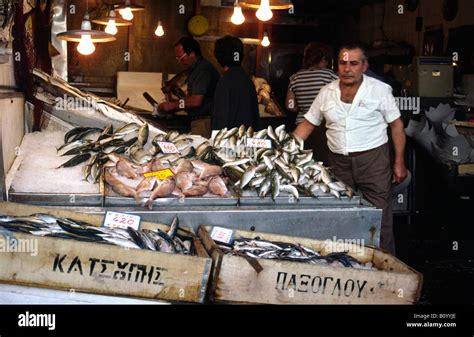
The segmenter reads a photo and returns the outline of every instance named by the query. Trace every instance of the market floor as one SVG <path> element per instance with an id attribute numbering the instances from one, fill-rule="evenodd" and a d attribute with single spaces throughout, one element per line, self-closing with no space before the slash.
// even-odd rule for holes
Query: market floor
<path id="1" fill-rule="evenodd" d="M 397 249 L 397 257 L 424 275 L 422 294 L 420 304 L 463 305 L 474 305 L 474 265 L 473 204 L 471 200 L 464 200 L 454 197 L 443 200 L 442 205 L 433 205 L 430 211 L 423 212 L 411 217 L 410 222 L 407 216 L 396 216 L 394 220 Z"/>

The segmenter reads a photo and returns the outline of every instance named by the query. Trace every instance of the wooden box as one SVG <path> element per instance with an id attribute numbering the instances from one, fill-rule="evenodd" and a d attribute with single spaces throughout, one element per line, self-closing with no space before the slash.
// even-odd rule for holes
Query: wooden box
<path id="1" fill-rule="evenodd" d="M 3 242 L 3 250 L 0 254 L 0 282 L 74 291 L 148 298 L 167 301 L 204 302 L 212 262 L 197 238 L 194 240 L 197 256 L 182 255 L 135 249 L 127 249 L 116 246 L 57 238 L 35 236 L 28 234 L 7 232 L 17 241 L 17 248 L 22 243 L 25 248 L 37 245 L 36 254 L 33 249 L 24 249 L 20 252 L 6 249 L 4 232 L 0 232 L 0 238 Z M 0 203 L 0 214 L 5 215 L 24 216 L 36 213 L 46 213 L 61 217 L 65 217 L 99 226 L 102 224 L 103 217 L 99 215 L 82 214 L 56 209 L 9 203 Z M 168 230 L 170 226 L 143 222 L 141 228 Z"/>
<path id="2" fill-rule="evenodd" d="M 276 260 L 247 258 L 225 254 L 209 235 L 210 227 L 200 226 L 198 233 L 206 249 L 213 259 L 213 272 L 209 289 L 210 301 L 226 303 L 283 304 L 412 304 L 419 301 L 422 283 L 422 275 L 391 255 L 375 248 L 363 246 L 348 252 L 351 256 L 364 263 L 371 261 L 379 270 L 369 270 Z M 258 238 L 278 242 L 297 243 L 317 251 L 324 255 L 333 251 L 342 251 L 335 245 L 329 246 L 327 241 L 323 241 L 257 232 L 235 231 L 233 237 Z"/>

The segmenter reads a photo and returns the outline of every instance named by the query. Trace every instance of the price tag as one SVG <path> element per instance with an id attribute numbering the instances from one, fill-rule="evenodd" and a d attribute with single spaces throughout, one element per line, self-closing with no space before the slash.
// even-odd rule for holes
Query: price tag
<path id="1" fill-rule="evenodd" d="M 158 144 L 162 152 L 166 154 L 172 154 L 179 153 L 179 151 L 175 145 L 175 144 L 168 142 L 158 142 Z"/>
<path id="2" fill-rule="evenodd" d="M 122 213 L 107 211 L 103 223 L 103 227 L 114 228 L 126 229 L 130 227 L 138 231 L 140 227 L 141 217 L 139 216 Z"/>
<path id="3" fill-rule="evenodd" d="M 224 244 L 227 245 L 232 245 L 234 238 L 234 230 L 229 229 L 215 226 L 212 230 L 210 235 L 212 239 L 218 243 Z"/>
<path id="4" fill-rule="evenodd" d="M 264 148 L 271 149 L 272 147 L 272 145 L 271 140 L 267 139 L 249 138 L 247 138 L 247 147 L 258 148 Z"/>
<path id="5" fill-rule="evenodd" d="M 169 168 L 165 169 L 153 172 L 145 173 L 144 176 L 146 178 L 154 176 L 156 176 L 158 180 L 165 180 L 166 178 L 174 176 L 174 172 L 170 169 Z"/>

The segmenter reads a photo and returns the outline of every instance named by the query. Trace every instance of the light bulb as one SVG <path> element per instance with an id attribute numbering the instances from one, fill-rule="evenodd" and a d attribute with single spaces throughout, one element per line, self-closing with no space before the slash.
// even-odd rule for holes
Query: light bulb
<path id="1" fill-rule="evenodd" d="M 124 9 L 119 10 L 119 12 L 123 19 L 130 21 L 134 18 L 134 16 L 130 7 L 127 7 Z"/>
<path id="2" fill-rule="evenodd" d="M 116 35 L 118 31 L 116 24 L 116 21 L 112 19 L 110 19 L 105 29 L 105 32 L 112 35 Z"/>
<path id="3" fill-rule="evenodd" d="M 91 36 L 86 34 L 87 35 L 82 35 L 80 42 L 77 47 L 78 52 L 83 55 L 91 55 L 95 50 L 96 49 L 95 46 L 92 41 Z"/>
<path id="4" fill-rule="evenodd" d="M 242 9 L 240 6 L 236 6 L 235 5 L 233 14 L 231 18 L 231 22 L 236 25 L 239 25 L 245 22 L 245 18 L 243 14 Z"/>
<path id="5" fill-rule="evenodd" d="M 155 32 L 155 36 L 156 35 L 159 37 L 163 36 L 165 34 L 161 21 L 159 21 L 158 24 L 157 28 Z"/>
<path id="6" fill-rule="evenodd" d="M 270 41 L 267 35 L 267 33 L 265 33 L 263 38 L 261 42 L 261 44 L 263 47 L 267 47 L 270 46 Z"/>
<path id="7" fill-rule="evenodd" d="M 261 0 L 261 3 L 259 8 L 256 13 L 257 18 L 261 21 L 266 21 L 270 20 L 273 16 L 273 14 L 270 7 L 270 0 Z"/>

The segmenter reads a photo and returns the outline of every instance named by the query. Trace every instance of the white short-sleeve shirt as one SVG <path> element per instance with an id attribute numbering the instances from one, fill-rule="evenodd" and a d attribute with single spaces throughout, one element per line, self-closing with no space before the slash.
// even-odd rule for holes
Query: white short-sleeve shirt
<path id="1" fill-rule="evenodd" d="M 350 109 L 344 108 L 344 103 L 340 100 L 341 94 L 338 79 L 322 88 L 319 94 L 314 101 L 304 119 L 314 125 L 319 126 L 324 118 L 326 122 L 328 143 L 329 149 L 334 153 L 346 155 L 351 152 L 359 152 L 376 148 L 388 142 L 387 128 L 388 124 L 398 119 L 401 115 L 392 93 L 392 87 L 374 78 L 363 75 L 363 81 L 352 103 Z"/>

